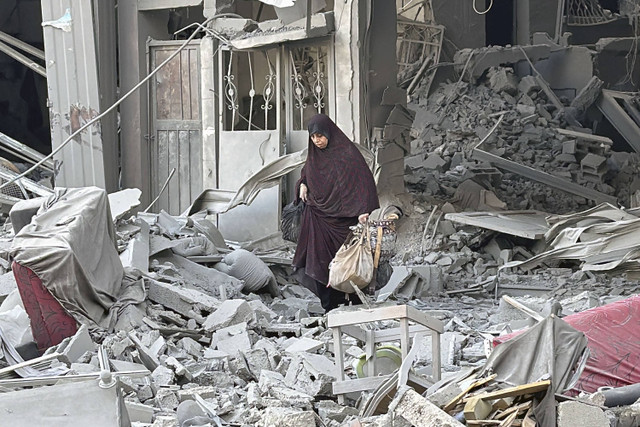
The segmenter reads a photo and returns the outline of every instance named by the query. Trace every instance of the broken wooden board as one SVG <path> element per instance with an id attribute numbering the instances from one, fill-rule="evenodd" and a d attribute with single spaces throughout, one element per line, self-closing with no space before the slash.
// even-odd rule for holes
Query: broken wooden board
<path id="1" fill-rule="evenodd" d="M 619 92 L 608 90 L 602 90 L 602 94 L 597 103 L 597 107 L 636 152 L 640 152 L 640 113 L 636 108 L 631 101 L 632 96 Z"/>
<path id="2" fill-rule="evenodd" d="M 480 379 L 476 381 L 469 386 L 453 399 L 446 405 L 445 405 L 443 409 L 445 412 L 449 412 L 451 410 L 471 391 L 476 388 L 484 385 L 494 380 L 497 376 L 497 374 L 494 374 L 486 378 Z"/>
<path id="3" fill-rule="evenodd" d="M 523 211 L 486 212 L 450 213 L 445 215 L 445 219 L 462 224 L 474 226 L 529 239 L 535 240 L 542 239 L 549 228 L 546 221 L 546 213 L 536 211 L 527 210 Z"/>

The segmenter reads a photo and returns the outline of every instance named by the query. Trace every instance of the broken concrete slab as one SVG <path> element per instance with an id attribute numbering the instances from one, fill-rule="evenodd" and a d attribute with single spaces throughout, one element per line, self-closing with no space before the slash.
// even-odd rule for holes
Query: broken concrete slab
<path id="1" fill-rule="evenodd" d="M 598 407 L 575 401 L 571 401 L 569 402 L 563 402 L 558 405 L 557 412 L 557 427 L 571 427 L 575 426 L 588 427 L 609 427 L 610 423 L 603 410 Z"/>
<path id="2" fill-rule="evenodd" d="M 140 232 L 133 237 L 129 242 L 126 249 L 119 255 L 123 266 L 126 269 L 132 269 L 146 274 L 149 270 L 149 225 L 144 221 L 139 220 L 135 222 L 140 228 Z"/>
<path id="3" fill-rule="evenodd" d="M 397 393 L 395 398 L 389 406 L 389 412 L 393 412 L 396 416 L 400 416 L 417 427 L 431 427 L 435 425 L 445 427 L 461 427 L 464 425 L 439 408 L 414 390 L 408 387 L 402 387 Z"/>
<path id="4" fill-rule="evenodd" d="M 241 281 L 217 270 L 212 268 L 208 268 L 178 255 L 165 251 L 154 256 L 152 258 L 160 264 L 169 263 L 177 269 L 186 286 L 200 290 L 212 296 L 220 294 L 220 287 L 224 288 L 227 296 L 232 297 L 238 294 L 243 286 Z"/>
<path id="5" fill-rule="evenodd" d="M 304 337 L 302 338 L 291 338 L 292 342 L 285 347 L 285 352 L 289 353 L 306 352 L 313 352 L 319 349 L 324 347 L 324 342 L 309 338 Z"/>
<path id="6" fill-rule="evenodd" d="M 142 194 L 142 190 L 135 188 L 130 188 L 108 194 L 110 208 L 112 220 L 115 222 L 122 218 L 134 208 L 140 205 L 140 197 Z"/>
<path id="7" fill-rule="evenodd" d="M 247 322 L 242 322 L 237 324 L 219 329 L 213 334 L 211 347 L 216 348 L 230 356 L 236 356 L 237 353 L 252 350 L 251 342 L 247 330 Z"/>
<path id="8" fill-rule="evenodd" d="M 306 411 L 298 409 L 286 408 L 268 407 L 263 413 L 260 420 L 257 425 L 261 427 L 268 427 L 272 426 L 287 427 L 316 426 L 315 415 L 313 411 Z"/>
<path id="9" fill-rule="evenodd" d="M 215 331 L 222 328 L 244 322 L 250 322 L 255 319 L 255 315 L 250 305 L 245 300 L 241 300 L 226 300 L 219 306 L 217 310 L 208 316 L 203 325 L 206 331 Z"/>
<path id="10" fill-rule="evenodd" d="M 460 74 L 467 63 L 465 77 L 468 75 L 472 77 L 474 81 L 482 76 L 485 71 L 492 67 L 497 67 L 507 64 L 516 64 L 521 61 L 526 61 L 527 58 L 533 62 L 548 58 L 551 52 L 550 46 L 545 45 L 532 45 L 528 46 L 516 46 L 510 47 L 494 46 L 486 48 L 474 49 L 462 49 L 456 52 L 454 59 L 456 69 Z"/>
<path id="11" fill-rule="evenodd" d="M 148 298 L 152 301 L 163 305 L 188 318 L 193 318 L 200 323 L 204 320 L 201 315 L 201 311 L 212 312 L 220 305 L 220 301 L 202 292 L 193 289 L 189 289 L 153 280 L 148 280 Z"/>

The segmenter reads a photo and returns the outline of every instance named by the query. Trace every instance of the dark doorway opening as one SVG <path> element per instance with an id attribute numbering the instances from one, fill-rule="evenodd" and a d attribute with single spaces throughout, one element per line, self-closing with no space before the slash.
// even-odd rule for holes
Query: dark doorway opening
<path id="1" fill-rule="evenodd" d="M 506 46 L 514 43 L 515 26 L 514 19 L 514 0 L 486 0 L 486 7 L 491 7 L 485 16 L 485 23 L 486 45 Z M 478 8 L 484 2 L 475 0 Z"/>

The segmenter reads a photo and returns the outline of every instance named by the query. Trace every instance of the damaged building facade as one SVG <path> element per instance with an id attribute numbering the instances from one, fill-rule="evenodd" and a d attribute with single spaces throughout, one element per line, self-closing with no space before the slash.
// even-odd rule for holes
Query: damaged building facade
<path id="1" fill-rule="evenodd" d="M 635 0 L 198 0 L 2 0 L 0 10 L 0 202 L 5 223 L 0 242 L 0 402 L 0 425 L 84 425 L 187 426 L 191 425 L 322 426 L 640 426 L 640 373 L 638 366 L 640 191 L 640 65 L 637 60 L 639 3 Z M 283 207 L 292 201 L 309 142 L 308 120 L 317 113 L 327 114 L 358 147 L 375 177 L 382 211 L 369 224 L 376 271 L 371 286 L 356 291 L 362 303 L 325 312 L 317 296 L 296 280 L 291 264 L 296 245 L 283 239 Z"/>

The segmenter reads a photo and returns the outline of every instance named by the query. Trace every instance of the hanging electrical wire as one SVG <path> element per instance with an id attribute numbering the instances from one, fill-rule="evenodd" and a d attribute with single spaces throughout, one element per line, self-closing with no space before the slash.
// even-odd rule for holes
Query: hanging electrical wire
<path id="1" fill-rule="evenodd" d="M 12 184 L 18 180 L 25 177 L 54 156 L 59 152 L 78 135 L 111 112 L 125 100 L 139 89 L 142 85 L 146 83 L 161 69 L 166 65 L 186 47 L 195 37 L 201 31 L 194 31 L 167 59 L 160 64 L 143 79 L 113 104 L 104 111 L 86 123 L 74 132 L 49 154 L 43 158 L 34 165 L 12 179 L 0 185 L 0 190 Z M 208 33 L 206 26 L 209 22 L 216 18 L 224 15 L 210 17 L 201 24 L 196 24 L 200 29 Z"/>
<path id="2" fill-rule="evenodd" d="M 493 5 L 493 0 L 490 0 L 490 2 L 488 6 L 485 11 L 479 11 L 476 5 L 476 1 L 478 0 L 472 0 L 473 2 L 473 9 L 477 14 L 482 15 L 483 15 L 489 12 L 491 9 Z"/>

